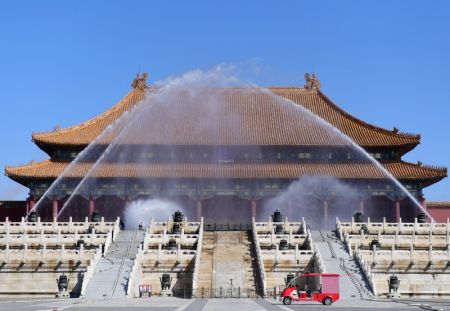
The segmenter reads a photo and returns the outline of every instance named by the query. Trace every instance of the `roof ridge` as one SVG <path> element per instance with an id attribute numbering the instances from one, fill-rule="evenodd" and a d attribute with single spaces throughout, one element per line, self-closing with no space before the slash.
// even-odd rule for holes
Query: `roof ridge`
<path id="1" fill-rule="evenodd" d="M 308 91 L 305 87 L 301 86 L 267 86 L 263 87 L 258 87 L 264 89 L 264 88 L 269 89 L 285 90 L 289 90 L 293 89 L 296 90 Z"/>
<path id="2" fill-rule="evenodd" d="M 10 165 L 5 165 L 5 167 L 9 168 L 13 168 L 22 167 L 31 166 L 43 163 L 44 162 L 48 162 L 52 160 L 50 159 L 44 159 L 46 160 L 38 161 L 32 160 L 26 163 L 20 164 L 22 163 Z"/>
<path id="3" fill-rule="evenodd" d="M 32 160 L 27 163 L 23 164 L 7 165 L 5 165 L 4 170 L 5 175 L 7 176 L 9 175 L 8 172 L 15 171 L 22 169 L 25 169 L 31 167 L 38 167 L 46 164 L 50 162 L 53 162 L 52 159 L 47 159 L 40 161 L 36 161 Z M 61 161 L 59 162 L 63 162 L 65 161 Z"/>
<path id="4" fill-rule="evenodd" d="M 427 205 L 433 204 L 440 205 L 440 204 L 445 205 L 449 205 L 450 207 L 450 201 L 428 201 L 427 199 Z"/>
<path id="5" fill-rule="evenodd" d="M 366 122 L 349 113 L 341 108 L 332 100 L 320 90 L 317 90 L 318 95 L 324 99 L 331 107 L 348 118 L 368 128 L 396 137 L 415 138 L 419 140 L 418 143 L 420 143 L 421 134 L 412 134 L 404 132 L 401 132 L 391 131 L 379 126 L 374 125 Z"/>
<path id="6" fill-rule="evenodd" d="M 448 168 L 444 166 L 433 165 L 420 163 L 414 163 L 402 160 L 398 162 L 389 163 L 392 164 L 399 163 L 403 163 L 414 167 L 418 167 L 430 170 L 437 171 L 443 171 L 448 172 Z"/>
<path id="7" fill-rule="evenodd" d="M 42 137 L 46 137 L 65 133 L 80 129 L 95 123 L 96 122 L 105 118 L 121 108 L 123 106 L 129 103 L 129 101 L 134 100 L 133 96 L 138 95 L 135 93 L 142 93 L 137 89 L 133 89 L 127 93 L 124 97 L 109 108 L 103 112 L 83 122 L 64 128 L 62 128 L 56 131 L 38 132 L 32 132 L 32 141 L 36 141 L 36 138 Z"/>

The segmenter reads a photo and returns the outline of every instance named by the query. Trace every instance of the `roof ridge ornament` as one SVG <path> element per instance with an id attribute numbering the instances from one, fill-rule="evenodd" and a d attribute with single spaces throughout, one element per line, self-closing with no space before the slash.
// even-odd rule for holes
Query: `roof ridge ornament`
<path id="1" fill-rule="evenodd" d="M 312 77 L 308 72 L 306 73 L 305 74 L 305 78 L 306 82 L 304 86 L 307 90 L 319 90 L 321 85 L 320 81 L 317 77 L 315 73 L 312 73 Z"/>
<path id="2" fill-rule="evenodd" d="M 140 73 L 137 73 L 137 75 L 135 79 L 133 80 L 132 85 L 131 85 L 133 89 L 145 90 L 148 86 L 147 84 L 148 74 L 149 73 L 145 72 L 142 75 L 142 77 Z"/>

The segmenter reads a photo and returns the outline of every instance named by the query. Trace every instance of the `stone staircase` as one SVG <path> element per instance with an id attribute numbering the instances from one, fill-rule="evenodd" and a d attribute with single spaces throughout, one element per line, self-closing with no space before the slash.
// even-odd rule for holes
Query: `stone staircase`
<path id="1" fill-rule="evenodd" d="M 226 289 L 233 288 L 239 288 L 244 289 L 245 275 L 244 261 L 245 249 L 245 245 L 243 245 L 242 232 L 240 231 L 218 231 L 215 233 L 216 241 L 213 259 L 213 288 L 217 289 L 222 288 Z"/>
<path id="2" fill-rule="evenodd" d="M 203 233 L 202 250 L 200 260 L 198 277 L 197 284 L 197 289 L 199 290 L 203 288 L 208 289 L 212 289 L 213 265 L 213 259 L 215 239 L 215 233 L 206 231 Z"/>
<path id="3" fill-rule="evenodd" d="M 352 299 L 366 299 L 374 297 L 357 263 L 350 257 L 343 244 L 339 240 L 335 238 L 333 234 L 319 231 L 312 231 L 311 233 L 314 243 L 318 248 L 323 260 L 325 264 L 326 272 L 333 273 L 338 273 L 343 275 L 340 279 L 340 297 L 345 300 Z"/>
<path id="4" fill-rule="evenodd" d="M 361 268 L 356 261 L 356 260 L 349 256 L 349 254 L 346 249 L 346 247 L 334 234 L 328 233 L 327 234 L 326 238 L 331 248 L 339 250 L 336 252 L 344 255 L 338 259 L 341 261 L 340 266 L 341 270 L 347 274 L 349 279 L 352 283 L 358 292 L 359 297 L 362 299 L 375 298 L 366 279 Z"/>
<path id="5" fill-rule="evenodd" d="M 202 253 L 201 255 L 197 285 L 197 290 L 200 291 L 203 289 L 228 290 L 231 288 L 240 289 L 244 295 L 244 291 L 255 291 L 255 284 L 254 269 L 257 265 L 255 255 L 253 257 L 251 235 L 248 231 L 218 231 L 210 232 L 206 231 L 203 235 Z"/>
<path id="6" fill-rule="evenodd" d="M 133 265 L 133 261 L 137 253 L 139 245 L 143 240 L 145 231 L 136 231 L 127 230 L 119 232 L 115 242 L 111 246 L 108 251 L 97 266 L 95 272 L 88 285 L 84 297 L 88 299 L 115 298 L 125 298 L 128 284 L 129 275 Z"/>

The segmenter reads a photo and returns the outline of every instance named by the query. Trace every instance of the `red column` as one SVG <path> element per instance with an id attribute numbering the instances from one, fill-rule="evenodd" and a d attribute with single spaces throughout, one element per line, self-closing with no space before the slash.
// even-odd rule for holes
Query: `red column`
<path id="1" fill-rule="evenodd" d="M 29 196 L 26 200 L 26 202 L 25 215 L 28 215 L 30 208 L 30 198 Z"/>
<path id="2" fill-rule="evenodd" d="M 202 216 L 202 201 L 201 199 L 197 199 L 196 202 L 196 212 L 197 220 L 200 221 Z"/>
<path id="3" fill-rule="evenodd" d="M 395 221 L 397 222 L 399 221 L 401 216 L 400 215 L 400 202 L 397 198 L 394 202 L 395 214 Z"/>
<path id="4" fill-rule="evenodd" d="M 253 199 L 251 201 L 251 217 L 256 219 L 256 201 L 257 200 Z"/>
<path id="5" fill-rule="evenodd" d="M 28 215 L 29 213 L 33 208 L 35 204 L 35 199 L 33 195 L 30 195 L 28 199 L 27 214 Z"/>
<path id="6" fill-rule="evenodd" d="M 323 202 L 323 221 L 324 223 L 328 223 L 328 202 L 329 201 L 325 200 Z"/>
<path id="7" fill-rule="evenodd" d="M 56 218 L 58 215 L 58 201 L 56 196 L 53 197 L 52 208 L 52 214 L 53 218 Z"/>
<path id="8" fill-rule="evenodd" d="M 365 209 L 364 200 L 361 199 L 358 204 L 358 208 L 359 212 L 364 213 L 364 207 Z"/>
<path id="9" fill-rule="evenodd" d="M 419 202 L 423 209 L 426 210 L 427 208 L 426 200 L 425 197 L 421 196 L 423 197 L 419 197 Z"/>
<path id="10" fill-rule="evenodd" d="M 89 212 L 88 216 L 91 217 L 95 208 L 95 201 L 93 195 L 90 195 L 89 198 Z"/>

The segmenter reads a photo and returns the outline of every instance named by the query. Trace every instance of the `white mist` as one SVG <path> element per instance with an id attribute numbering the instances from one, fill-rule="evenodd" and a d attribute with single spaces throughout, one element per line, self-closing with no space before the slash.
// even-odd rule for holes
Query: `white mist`
<path id="1" fill-rule="evenodd" d="M 156 221 L 166 221 L 178 210 L 182 211 L 182 207 L 175 203 L 171 201 L 160 199 L 151 199 L 147 200 L 142 200 L 132 201 L 129 205 L 125 211 L 124 216 L 125 229 L 137 229 L 139 224 L 142 222 L 144 228 L 148 227 L 152 218 Z"/>

